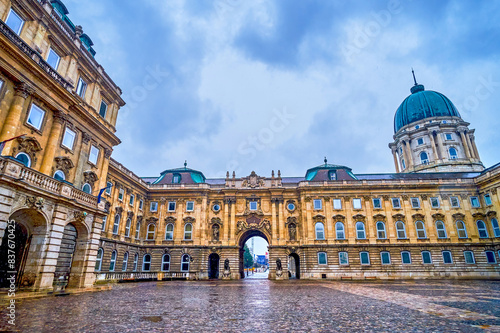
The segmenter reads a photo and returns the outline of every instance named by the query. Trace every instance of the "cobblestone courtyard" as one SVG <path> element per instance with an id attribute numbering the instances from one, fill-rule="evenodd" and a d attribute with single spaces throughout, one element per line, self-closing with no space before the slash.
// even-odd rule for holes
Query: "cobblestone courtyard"
<path id="1" fill-rule="evenodd" d="M 302 280 L 277 282 L 268 280 L 248 279 L 237 281 L 184 281 L 135 283 L 115 285 L 112 290 L 68 296 L 18 300 L 17 307 L 16 330 L 23 332 L 254 332 L 359 332 L 500 332 L 500 283 L 496 281 L 427 281 L 365 282 L 308 281 Z M 4 301 L 1 312 L 0 331 L 8 329 Z"/>

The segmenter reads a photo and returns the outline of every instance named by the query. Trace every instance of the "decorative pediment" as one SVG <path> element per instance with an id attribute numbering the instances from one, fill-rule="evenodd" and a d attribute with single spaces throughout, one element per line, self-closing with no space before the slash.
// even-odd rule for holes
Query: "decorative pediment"
<path id="1" fill-rule="evenodd" d="M 13 148 L 13 153 L 14 155 L 20 152 L 23 152 L 29 155 L 34 165 L 37 161 L 37 155 L 42 149 L 42 148 L 39 142 L 33 137 L 28 137 L 24 136 L 16 139 L 16 140 L 18 144 L 17 146 Z"/>
<path id="2" fill-rule="evenodd" d="M 213 217 L 210 221 L 210 225 L 216 225 L 214 224 L 221 226 L 222 226 L 222 220 L 218 217 Z"/>
<path id="3" fill-rule="evenodd" d="M 128 219 L 132 219 L 134 215 L 134 212 L 132 211 L 128 211 L 127 213 L 127 217 Z"/>
<path id="4" fill-rule="evenodd" d="M 138 215 L 137 218 L 137 223 L 141 223 L 143 219 L 143 215 Z"/>
<path id="5" fill-rule="evenodd" d="M 265 186 L 265 177 L 261 177 L 257 175 L 253 170 L 250 175 L 241 179 L 243 180 L 242 187 L 254 188 L 263 187 Z"/>
<path id="6" fill-rule="evenodd" d="M 246 218 L 246 222 L 249 226 L 250 225 L 260 224 L 262 219 L 258 217 L 254 214 L 252 214 L 252 215 Z"/>
<path id="7" fill-rule="evenodd" d="M 267 220 L 263 220 L 259 223 L 252 223 L 250 224 L 246 222 L 248 221 L 238 221 L 237 224 L 237 234 L 247 230 L 253 230 L 258 229 L 268 233 L 266 234 L 271 235 L 271 225 L 269 221 Z"/>
<path id="8" fill-rule="evenodd" d="M 158 218 L 154 217 L 150 217 L 146 219 L 146 223 L 149 224 L 151 223 L 156 224 L 158 220 Z"/>
<path id="9" fill-rule="evenodd" d="M 314 216 L 313 219 L 314 222 L 324 222 L 325 220 L 325 216 L 321 215 L 322 214 L 318 214 Z"/>
<path id="10" fill-rule="evenodd" d="M 479 213 L 475 213 L 471 215 L 475 218 L 473 219 L 483 219 L 487 216 L 485 214 L 481 213 L 477 212 Z"/>
<path id="11" fill-rule="evenodd" d="M 105 206 L 104 208 L 105 212 L 109 213 L 111 205 L 112 204 L 108 201 L 105 202 Z"/>
<path id="12" fill-rule="evenodd" d="M 399 214 L 396 214 L 392 216 L 394 220 L 399 221 L 403 221 L 405 220 L 405 216 L 403 214 L 397 213 Z"/>
<path id="13" fill-rule="evenodd" d="M 490 218 L 495 218 L 497 215 L 496 211 L 489 211 L 485 214 Z"/>
<path id="14" fill-rule="evenodd" d="M 355 222 L 359 221 L 364 222 L 366 218 L 364 215 L 361 214 L 357 214 L 353 216 L 353 221 L 357 221 Z"/>
<path id="15" fill-rule="evenodd" d="M 285 222 L 285 227 L 286 227 L 291 224 L 295 224 L 296 226 L 298 225 L 298 221 L 296 217 L 288 217 L 286 223 Z"/>
<path id="16" fill-rule="evenodd" d="M 166 225 L 167 224 L 175 224 L 176 220 L 176 218 L 172 216 L 169 216 L 165 218 Z"/>
<path id="17" fill-rule="evenodd" d="M 412 219 L 415 221 L 423 221 L 425 218 L 425 216 L 421 214 L 417 213 L 412 215 Z M 435 215 L 437 215 L 436 213 Z"/>
<path id="18" fill-rule="evenodd" d="M 121 206 L 117 206 L 115 209 L 116 214 L 120 214 L 120 216 L 123 211 L 123 208 Z"/>
<path id="19" fill-rule="evenodd" d="M 74 167 L 74 164 L 70 158 L 63 156 L 59 156 L 55 158 L 56 164 L 56 168 L 57 170 L 61 170 L 66 174 L 68 171 Z"/>
<path id="20" fill-rule="evenodd" d="M 381 221 L 385 222 L 386 220 L 386 216 L 382 214 L 377 214 L 373 216 L 373 220 L 376 221 Z"/>
<path id="21" fill-rule="evenodd" d="M 83 174 L 84 176 L 84 180 L 85 182 L 90 184 L 93 188 L 94 183 L 98 180 L 98 177 L 96 173 L 90 170 L 89 171 L 85 171 Z"/>
<path id="22" fill-rule="evenodd" d="M 436 213 L 432 215 L 432 218 L 435 220 L 443 220 L 445 217 L 446 216 L 440 213 Z"/>
<path id="23" fill-rule="evenodd" d="M 185 224 L 189 223 L 193 224 L 195 223 L 195 219 L 193 217 L 187 216 L 189 217 L 185 217 L 183 220 L 184 225 Z"/>
<path id="24" fill-rule="evenodd" d="M 333 218 L 334 222 L 338 222 L 339 221 L 344 222 L 345 220 L 345 216 L 338 214 L 336 215 L 334 215 Z"/>
<path id="25" fill-rule="evenodd" d="M 461 213 L 456 213 L 452 215 L 452 216 L 455 221 L 460 220 L 464 221 L 463 220 L 465 219 L 465 215 Z"/>

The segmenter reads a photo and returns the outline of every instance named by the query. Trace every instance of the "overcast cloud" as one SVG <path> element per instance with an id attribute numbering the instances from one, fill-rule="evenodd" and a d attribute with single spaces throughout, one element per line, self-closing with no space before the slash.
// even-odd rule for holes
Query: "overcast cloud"
<path id="1" fill-rule="evenodd" d="M 500 102 L 500 6 L 498 1 L 285 1 L 199 0 L 139 1 L 65 0 L 70 19 L 92 38 L 97 60 L 122 89 L 126 105 L 118 116 L 117 135 L 123 142 L 113 151 L 113 157 L 140 176 L 155 176 L 165 169 L 179 167 L 187 160 L 189 167 L 200 170 L 209 178 L 224 177 L 227 170 L 235 170 L 238 177 L 247 175 L 253 170 L 264 176 L 270 176 L 272 170 L 281 170 L 283 176 L 304 176 L 307 169 L 322 163 L 325 155 L 330 163 L 350 166 L 355 173 L 394 172 L 393 158 L 387 143 L 392 142 L 394 113 L 412 87 L 411 66 L 415 69 L 418 82 L 449 97 L 458 108 L 464 120 L 476 129 L 476 140 L 483 163 L 487 167 L 499 162 L 498 143 L 500 139 L 498 109 Z"/>

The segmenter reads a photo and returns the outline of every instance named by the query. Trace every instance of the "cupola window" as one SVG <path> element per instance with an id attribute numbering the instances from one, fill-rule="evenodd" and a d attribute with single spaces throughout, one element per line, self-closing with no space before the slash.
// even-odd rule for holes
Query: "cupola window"
<path id="1" fill-rule="evenodd" d="M 174 174 L 172 179 L 172 183 L 179 183 L 181 182 L 181 178 L 180 174 Z"/>
<path id="2" fill-rule="evenodd" d="M 329 174 L 329 180 L 333 181 L 337 179 L 336 174 L 336 172 L 334 171 L 330 171 Z"/>
<path id="3" fill-rule="evenodd" d="M 428 154 L 426 152 L 422 152 L 420 155 L 421 163 L 423 164 L 427 164 L 429 163 Z"/>
<path id="4" fill-rule="evenodd" d="M 449 153 L 450 159 L 457 159 L 457 150 L 455 148 L 451 147 L 449 149 Z"/>

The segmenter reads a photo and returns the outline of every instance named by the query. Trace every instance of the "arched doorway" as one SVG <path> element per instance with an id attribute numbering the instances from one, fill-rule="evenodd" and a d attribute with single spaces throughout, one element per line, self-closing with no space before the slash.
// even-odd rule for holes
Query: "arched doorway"
<path id="1" fill-rule="evenodd" d="M 293 253 L 289 255 L 288 260 L 288 270 L 289 278 L 292 279 L 300 279 L 300 258 L 297 253 Z"/>
<path id="2" fill-rule="evenodd" d="M 15 275 L 15 285 L 18 286 L 23 274 L 30 243 L 31 237 L 28 237 L 28 230 L 22 225 L 12 220 L 8 223 L 0 248 L 0 255 L 2 259 L 0 262 L 0 288 L 8 288 L 12 281 L 9 279 L 13 274 L 8 272 L 18 272 Z"/>
<path id="3" fill-rule="evenodd" d="M 74 225 L 70 223 L 66 225 L 64 229 L 60 247 L 59 254 L 56 265 L 54 277 L 54 283 L 56 283 L 62 279 L 63 280 L 67 281 L 69 280 L 76 244 L 78 233 Z"/>
<path id="4" fill-rule="evenodd" d="M 239 268 L 240 278 L 245 278 L 245 245 L 250 238 L 254 237 L 258 237 L 263 239 L 267 244 L 267 246 L 269 246 L 269 242 L 268 238 L 262 231 L 258 230 L 247 230 L 241 237 L 239 243 Z"/>
<path id="5" fill-rule="evenodd" d="M 208 266 L 209 264 L 208 271 L 209 279 L 218 279 L 219 277 L 219 268 L 220 258 L 218 254 L 217 253 L 213 253 L 209 255 Z"/>

